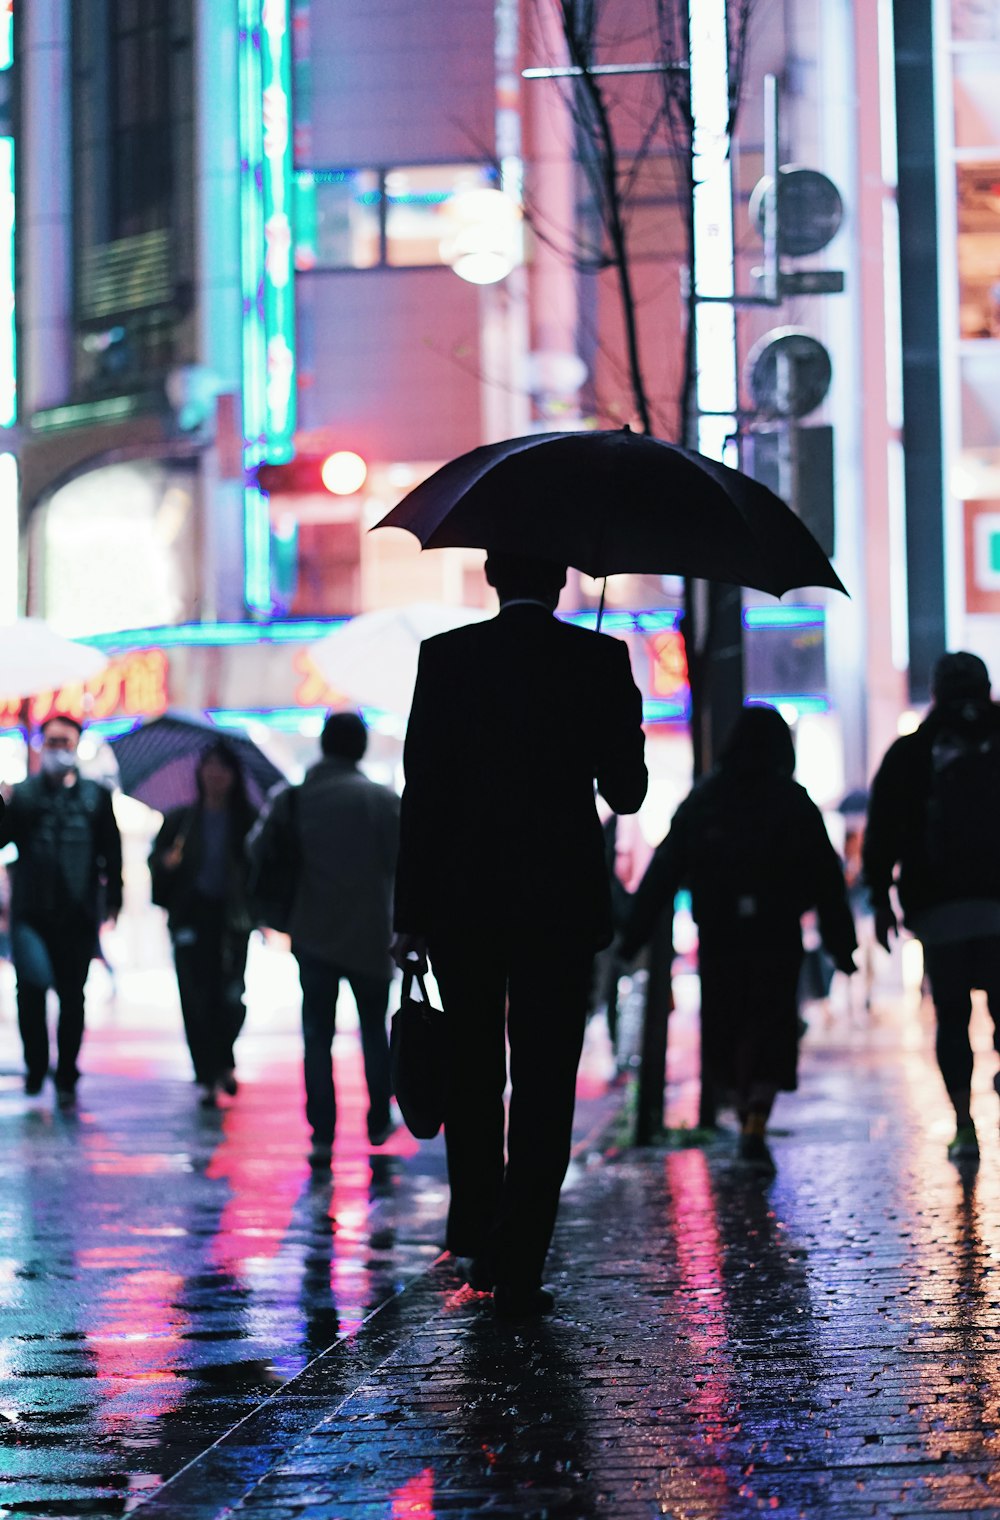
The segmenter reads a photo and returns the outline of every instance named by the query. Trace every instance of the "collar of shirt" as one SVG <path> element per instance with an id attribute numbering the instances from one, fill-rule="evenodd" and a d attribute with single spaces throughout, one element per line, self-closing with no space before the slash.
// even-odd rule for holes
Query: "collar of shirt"
<path id="1" fill-rule="evenodd" d="M 551 609 L 546 602 L 544 602 L 539 599 L 526 598 L 516 598 L 505 600 L 500 607 L 501 612 L 511 607 L 526 605 L 532 605 L 541 607 L 551 615 Z"/>

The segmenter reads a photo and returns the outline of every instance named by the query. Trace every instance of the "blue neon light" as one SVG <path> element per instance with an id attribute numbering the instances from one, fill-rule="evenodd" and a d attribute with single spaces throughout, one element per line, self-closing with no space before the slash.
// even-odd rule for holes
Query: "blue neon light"
<path id="1" fill-rule="evenodd" d="M 783 627 L 808 627 L 822 626 L 825 622 L 825 611 L 822 607 L 799 605 L 761 606 L 744 608 L 742 616 L 743 626 L 748 629 Z"/>
<path id="2" fill-rule="evenodd" d="M 801 713 L 820 713 L 829 711 L 832 707 L 829 699 L 823 696 L 799 694 L 773 694 L 765 695 L 757 694 L 744 699 L 744 706 L 769 706 L 780 710 L 783 707 L 794 707 Z"/>
<path id="3" fill-rule="evenodd" d="M 674 699 L 645 699 L 643 703 L 643 722 L 654 723 L 686 720 L 690 713 L 690 698 L 686 693 L 683 697 Z"/>
<path id="4" fill-rule="evenodd" d="M 271 606 L 270 509 L 268 495 L 260 489 L 254 481 L 248 480 L 244 487 L 244 528 L 245 600 L 251 610 L 267 612 Z"/>
<path id="5" fill-rule="evenodd" d="M 165 648 L 173 647 L 247 645 L 261 643 L 308 643 L 319 639 L 352 619 L 346 615 L 326 619 L 270 621 L 261 623 L 243 622 L 204 622 L 133 629 L 83 636 L 78 640 L 101 649 L 112 649 L 154 646 Z M 674 629 L 679 625 L 681 614 L 677 609 L 623 611 L 606 615 L 602 626 L 609 631 L 648 633 Z M 594 627 L 596 615 L 592 610 L 559 615 L 562 620 L 583 626 Z"/>

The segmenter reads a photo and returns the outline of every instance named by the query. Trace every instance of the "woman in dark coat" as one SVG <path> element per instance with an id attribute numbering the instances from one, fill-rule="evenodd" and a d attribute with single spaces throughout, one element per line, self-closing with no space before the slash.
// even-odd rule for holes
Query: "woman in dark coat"
<path id="1" fill-rule="evenodd" d="M 185 1031 L 197 1081 L 204 1088 L 203 1104 L 213 1107 L 221 1091 L 234 1095 L 237 1089 L 233 1046 L 245 1018 L 244 977 L 251 922 L 247 907 L 244 841 L 256 815 L 248 800 L 238 756 L 222 739 L 203 752 L 197 770 L 198 802 L 167 814 L 150 855 L 153 901 L 167 910 Z"/>
<path id="2" fill-rule="evenodd" d="M 803 954 L 800 917 L 811 908 L 817 911 L 821 936 L 838 969 L 851 973 L 856 940 L 840 861 L 831 844 L 820 813 L 804 789 L 792 779 L 795 761 L 792 733 L 776 710 L 753 706 L 742 711 L 715 768 L 682 802 L 638 889 L 624 937 L 623 952 L 633 955 L 649 939 L 657 918 L 682 887 L 691 892 L 693 915 L 698 924 L 702 1038 L 707 1073 L 723 1102 L 733 1102 L 742 1120 L 741 1157 L 768 1170 L 774 1166 L 763 1135 L 777 1092 L 796 1089 L 799 1029 L 797 989 Z"/>

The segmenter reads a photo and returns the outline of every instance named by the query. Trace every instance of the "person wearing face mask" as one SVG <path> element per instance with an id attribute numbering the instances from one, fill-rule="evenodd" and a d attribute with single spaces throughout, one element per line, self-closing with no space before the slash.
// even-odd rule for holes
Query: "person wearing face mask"
<path id="1" fill-rule="evenodd" d="M 17 983 L 18 1022 L 26 1063 L 25 1092 L 38 1095 L 50 1070 L 49 1035 L 46 1018 L 46 995 L 52 986 L 59 1001 L 55 1087 L 61 1106 L 72 1106 L 79 1074 L 77 1063 L 84 1031 L 84 988 L 101 920 L 115 921 L 123 900 L 121 843 L 110 792 L 99 783 L 79 776 L 78 749 L 82 726 L 73 716 L 53 715 L 40 726 L 40 772 L 14 787 L 0 821 L 0 843 L 14 843 L 19 854 L 13 868 L 10 914 L 12 953 Z"/>

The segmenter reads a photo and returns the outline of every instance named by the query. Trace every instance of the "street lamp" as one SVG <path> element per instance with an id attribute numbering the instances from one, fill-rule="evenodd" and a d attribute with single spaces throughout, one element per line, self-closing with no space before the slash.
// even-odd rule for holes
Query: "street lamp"
<path id="1" fill-rule="evenodd" d="M 513 198 L 499 190 L 482 188 L 462 191 L 449 201 L 448 216 L 451 226 L 439 245 L 442 258 L 458 276 L 470 283 L 481 285 L 495 284 L 505 278 L 524 260 L 521 210 Z"/>

